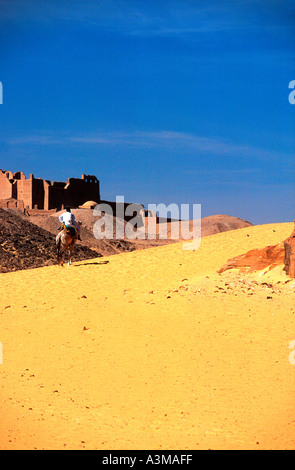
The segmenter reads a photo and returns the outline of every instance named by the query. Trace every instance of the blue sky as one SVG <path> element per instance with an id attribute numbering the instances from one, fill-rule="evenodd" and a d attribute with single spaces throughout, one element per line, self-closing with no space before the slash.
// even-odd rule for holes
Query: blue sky
<path id="1" fill-rule="evenodd" d="M 289 82 L 295 79 L 295 9 L 294 1 L 260 0 L 211 1 L 133 0 L 67 1 L 0 0 L 0 80 L 3 85 L 3 103 L 0 107 L 0 168 L 19 171 L 55 181 L 63 181 L 83 174 L 95 174 L 101 182 L 101 197 L 115 201 L 116 195 L 123 195 L 128 202 L 155 203 L 202 204 L 202 217 L 215 214 L 226 214 L 243 218 L 255 224 L 292 221 L 295 217 L 295 106 L 289 103 Z"/>

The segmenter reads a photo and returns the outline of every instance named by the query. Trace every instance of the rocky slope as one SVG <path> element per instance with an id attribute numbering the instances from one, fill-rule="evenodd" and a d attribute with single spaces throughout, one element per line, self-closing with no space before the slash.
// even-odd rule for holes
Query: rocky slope
<path id="1" fill-rule="evenodd" d="M 14 211 L 0 209 L 0 272 L 6 272 L 43 266 L 56 264 L 56 257 L 55 236 L 51 233 L 18 216 Z M 99 257 L 99 253 L 79 244 L 75 248 L 74 257 L 76 261 Z M 67 259 L 66 253 L 64 258 Z"/>

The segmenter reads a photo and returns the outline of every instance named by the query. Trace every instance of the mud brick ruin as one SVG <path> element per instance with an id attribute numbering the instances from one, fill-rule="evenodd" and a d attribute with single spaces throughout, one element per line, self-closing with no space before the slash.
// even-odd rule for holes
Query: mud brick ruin
<path id="1" fill-rule="evenodd" d="M 17 172 L 13 174 L 9 171 L 4 171 L 0 170 L 0 199 L 2 208 L 17 208 L 22 210 L 29 209 L 52 210 L 50 209 L 60 210 L 65 207 L 77 207 L 90 200 L 100 203 L 100 187 L 99 182 L 96 176 L 82 174 L 81 179 L 77 178 L 69 178 L 67 182 L 52 182 L 39 178 L 35 178 L 32 173 L 27 179 L 23 172 Z"/>

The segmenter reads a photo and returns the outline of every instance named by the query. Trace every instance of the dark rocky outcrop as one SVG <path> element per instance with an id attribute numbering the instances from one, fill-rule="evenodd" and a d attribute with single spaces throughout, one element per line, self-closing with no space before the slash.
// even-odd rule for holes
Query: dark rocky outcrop
<path id="1" fill-rule="evenodd" d="M 0 272 L 7 272 L 44 266 L 57 264 L 56 257 L 55 235 L 18 216 L 14 211 L 6 210 L 0 208 Z M 77 261 L 94 258 L 101 256 L 98 252 L 94 251 L 83 245 L 77 244 L 74 251 L 73 261 Z M 65 254 L 65 260 L 67 260 L 67 254 Z"/>

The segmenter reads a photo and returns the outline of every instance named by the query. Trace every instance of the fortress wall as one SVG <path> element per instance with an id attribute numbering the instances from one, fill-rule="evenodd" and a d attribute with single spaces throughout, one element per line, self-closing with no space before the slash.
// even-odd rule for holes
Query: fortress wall
<path id="1" fill-rule="evenodd" d="M 29 207 L 31 210 L 33 207 L 33 199 L 32 195 L 33 179 L 33 175 L 30 175 L 30 179 L 23 178 L 19 180 L 17 180 L 17 199 L 25 201 L 24 202 L 25 207 Z"/>
<path id="2" fill-rule="evenodd" d="M 5 173 L 0 170 L 0 199 L 8 199 L 13 197 L 13 182 L 8 179 Z"/>
<path id="3" fill-rule="evenodd" d="M 62 205 L 65 205 L 65 189 L 61 186 L 49 186 L 48 191 L 48 207 L 43 207 L 48 210 L 56 208 L 58 211 L 62 209 Z"/>
<path id="4" fill-rule="evenodd" d="M 82 175 L 81 179 L 75 178 L 69 178 L 68 182 L 52 182 L 38 178 L 34 178 L 33 174 L 27 179 L 23 172 L 13 173 L 0 171 L 0 199 L 9 199 L 13 198 L 17 200 L 22 200 L 25 207 L 32 209 L 36 208 L 47 210 L 55 209 L 60 210 L 62 206 L 74 208 L 79 206 L 90 200 L 100 203 L 100 187 L 98 179 L 92 175 Z"/>
<path id="5" fill-rule="evenodd" d="M 51 185 L 49 181 L 44 180 L 43 182 L 44 194 L 44 210 L 49 210 L 50 206 L 50 191 Z"/>
<path id="6" fill-rule="evenodd" d="M 40 179 L 37 179 L 33 178 L 32 181 L 32 203 L 33 209 L 36 205 L 38 209 L 44 209 L 44 180 Z"/>
<path id="7" fill-rule="evenodd" d="M 100 200 L 100 191 L 99 182 L 96 177 L 92 176 L 87 178 L 78 179 L 74 178 L 70 178 L 65 188 L 66 196 L 66 205 L 70 207 L 77 207 L 81 205 L 90 200 L 97 202 L 101 201 Z"/>
<path id="8" fill-rule="evenodd" d="M 25 209 L 23 201 L 12 198 L 14 199 L 8 198 L 10 199 L 1 199 L 0 202 L 0 207 L 4 209 L 18 209 L 22 211 Z"/>
<path id="9" fill-rule="evenodd" d="M 26 179 L 26 177 L 24 173 L 19 171 L 17 173 L 16 171 L 13 175 L 13 179 L 16 180 Z M 32 176 L 33 178 L 33 175 Z"/>

